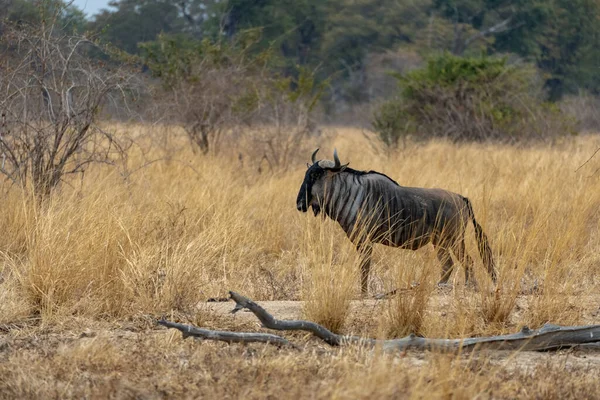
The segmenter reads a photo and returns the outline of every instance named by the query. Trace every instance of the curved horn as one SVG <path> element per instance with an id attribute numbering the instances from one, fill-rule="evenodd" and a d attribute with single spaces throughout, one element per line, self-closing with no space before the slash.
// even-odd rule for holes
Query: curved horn
<path id="1" fill-rule="evenodd" d="M 333 167 L 337 169 L 341 167 L 341 163 L 339 158 L 338 156 L 337 149 L 334 149 L 333 158 L 334 156 L 335 167 Z"/>
<path id="2" fill-rule="evenodd" d="M 313 164 L 316 162 L 316 155 L 319 150 L 319 148 L 318 148 L 312 153 L 311 160 Z"/>

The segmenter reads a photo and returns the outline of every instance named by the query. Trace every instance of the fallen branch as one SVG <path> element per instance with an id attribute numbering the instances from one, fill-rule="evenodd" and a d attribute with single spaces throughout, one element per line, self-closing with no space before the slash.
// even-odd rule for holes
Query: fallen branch
<path id="1" fill-rule="evenodd" d="M 417 337 L 412 334 L 404 338 L 383 341 L 383 350 L 403 350 L 409 348 L 449 350 L 458 349 L 469 350 L 473 349 L 504 350 L 542 351 L 600 342 L 600 325 L 564 327 L 551 324 L 547 324 L 537 330 L 532 330 L 525 326 L 519 333 L 505 335 L 459 339 L 430 339 Z"/>
<path id="2" fill-rule="evenodd" d="M 373 339 L 350 336 L 339 335 L 330 331 L 321 325 L 310 321 L 300 320 L 295 320 L 289 321 L 276 319 L 262 307 L 253 301 L 230 290 L 230 297 L 237 303 L 231 313 L 235 313 L 245 308 L 251 311 L 260 321 L 265 328 L 283 331 L 298 330 L 310 332 L 330 345 L 335 346 L 351 342 L 356 343 L 358 342 L 373 345 L 377 342 Z"/>
<path id="3" fill-rule="evenodd" d="M 217 331 L 198 328 L 193 326 L 176 323 L 162 319 L 157 321 L 158 324 L 170 328 L 175 328 L 182 332 L 183 338 L 194 337 L 207 340 L 222 341 L 229 343 L 251 343 L 255 342 L 271 344 L 281 347 L 290 347 L 298 349 L 298 347 L 284 338 L 276 335 L 263 333 L 243 333 L 224 331 Z"/>
<path id="4" fill-rule="evenodd" d="M 412 334 L 400 339 L 383 340 L 335 334 L 317 323 L 301 320 L 279 320 L 275 318 L 257 303 L 235 292 L 229 292 L 236 305 L 232 313 L 247 309 L 257 317 L 265 328 L 283 331 L 298 330 L 310 332 L 320 339 L 333 346 L 337 346 L 345 344 L 359 344 L 372 347 L 380 344 L 385 351 L 402 351 L 410 348 L 424 350 L 468 350 L 477 349 L 538 351 L 577 346 L 593 349 L 600 349 L 600 325 L 576 326 L 566 327 L 548 324 L 537 330 L 532 330 L 525 326 L 519 333 L 505 335 L 457 339 L 433 339 L 418 337 Z M 159 324 L 171 328 L 175 328 L 181 331 L 184 337 L 193 336 L 211 340 L 217 340 L 229 342 L 259 342 L 298 348 L 286 339 L 276 335 L 260 333 L 246 333 L 215 331 L 198 328 L 191 326 L 160 320 Z"/>

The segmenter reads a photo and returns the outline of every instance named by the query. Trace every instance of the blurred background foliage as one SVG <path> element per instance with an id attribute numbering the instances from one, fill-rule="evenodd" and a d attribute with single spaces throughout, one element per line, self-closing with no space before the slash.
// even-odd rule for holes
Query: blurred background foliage
<path id="1" fill-rule="evenodd" d="M 209 58 L 213 66 L 235 63 L 254 76 L 267 74 L 288 80 L 292 94 L 303 71 L 311 71 L 311 85 L 319 95 L 322 121 L 367 124 L 377 130 L 385 143 L 397 143 L 397 137 L 414 133 L 472 139 L 507 136 L 514 139 L 524 122 L 553 119 L 566 107 L 554 106 L 562 103 L 573 104 L 573 96 L 595 102 L 600 90 L 599 68 L 600 64 L 600 1 L 591 0 L 381 0 L 115 0 L 97 14 L 89 16 L 63 0 L 4 0 L 0 6 L 0 34 L 7 24 L 41 24 L 45 14 L 60 10 L 60 29 L 93 38 L 137 59 L 142 73 L 159 79 L 164 86 L 175 87 L 183 80 L 198 79 L 190 65 Z M 456 117 L 435 117 L 440 110 L 449 108 Z M 566 132 L 577 128 L 564 125 L 564 118 L 560 130 Z M 251 98 L 246 89 L 239 97 L 247 100 Z M 461 114 L 468 117 L 462 122 L 455 121 Z M 522 105 L 534 105 L 530 111 Z"/>

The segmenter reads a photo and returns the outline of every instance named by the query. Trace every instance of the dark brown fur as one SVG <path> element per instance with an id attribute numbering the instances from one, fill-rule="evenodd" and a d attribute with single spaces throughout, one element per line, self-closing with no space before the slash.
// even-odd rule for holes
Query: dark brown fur
<path id="1" fill-rule="evenodd" d="M 316 215 L 322 210 L 324 214 L 337 221 L 355 245 L 362 256 L 361 269 L 361 291 L 366 294 L 373 242 L 406 249 L 416 250 L 430 243 L 437 249 L 437 255 L 443 266 L 441 283 L 446 283 L 452 271 L 453 263 L 451 252 L 464 264 L 467 282 L 471 279 L 471 270 L 472 260 L 465 251 L 464 236 L 467 225 L 470 219 L 474 226 L 481 256 L 492 279 L 496 279 L 492 254 L 486 235 L 476 220 L 469 200 L 461 195 L 440 189 L 432 189 L 401 186 L 385 175 L 375 172 L 356 171 L 349 168 L 329 168 L 320 166 L 316 163 L 310 167 L 298 197 L 298 210 L 306 211 L 310 204 Z"/>

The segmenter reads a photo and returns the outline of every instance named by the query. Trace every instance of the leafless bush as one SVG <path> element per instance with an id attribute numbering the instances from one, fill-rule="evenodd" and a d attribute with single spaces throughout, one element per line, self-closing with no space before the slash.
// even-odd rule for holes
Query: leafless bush
<path id="1" fill-rule="evenodd" d="M 579 131 L 592 131 L 596 132 L 600 131 L 600 99 L 596 96 L 585 93 L 579 93 L 578 95 L 568 96 L 560 103 L 560 109 L 566 114 L 575 119 Z"/>
<path id="2" fill-rule="evenodd" d="M 231 98 L 236 92 L 243 72 L 234 67 L 221 69 L 208 68 L 201 72 L 203 78 L 191 84 L 180 82 L 175 86 L 170 88 L 167 95 L 164 99 L 171 115 L 180 122 L 192 144 L 192 148 L 205 154 L 212 150 L 219 151 L 223 140 L 223 135 L 239 124 L 243 116 L 236 113 Z M 197 68 L 202 69 L 203 65 L 196 65 Z"/>
<path id="3" fill-rule="evenodd" d="M 155 42 L 142 44 L 142 59 L 153 75 L 162 81 L 162 88 L 157 90 L 154 97 L 162 110 L 161 116 L 183 127 L 195 151 L 201 151 L 204 155 L 210 151 L 219 152 L 225 133 L 237 132 L 236 128 L 256 109 L 257 99 L 254 80 L 261 72 L 260 63 L 249 55 L 249 47 L 253 42 L 253 38 L 242 38 L 237 43 L 202 41 L 191 41 L 167 35 L 160 35 Z"/>
<path id="4" fill-rule="evenodd" d="M 132 95 L 130 83 L 133 75 L 129 74 L 122 68 L 109 65 L 87 57 L 92 48 L 100 49 L 92 41 L 84 37 L 61 32 L 56 15 L 35 26 L 20 25 L 8 26 L 2 38 L 3 55 L 0 70 L 0 110 L 2 117 L 0 128 L 0 172 L 13 182 L 24 187 L 31 187 L 39 198 L 47 196 L 67 174 L 83 173 L 89 164 L 99 162 L 109 162 L 113 153 L 121 149 L 114 136 L 103 130 L 96 124 L 97 116 L 103 105 L 118 98 L 125 99 Z"/>
<path id="5" fill-rule="evenodd" d="M 324 86 L 315 84 L 312 71 L 300 69 L 296 77 L 281 76 L 265 68 L 272 56 L 268 51 L 257 53 L 252 47 L 259 39 L 258 32 L 250 31 L 242 34 L 232 41 L 188 40 L 176 36 L 160 35 L 157 41 L 142 45 L 142 59 L 154 76 L 162 80 L 162 88 L 156 92 L 157 104 L 164 110 L 160 114 L 183 127 L 195 151 L 205 154 L 209 152 L 219 152 L 225 147 L 240 151 L 242 164 L 246 162 L 245 158 L 252 158 L 252 164 L 266 163 L 270 169 L 279 169 L 284 166 L 293 152 L 298 152 L 298 146 L 309 135 L 317 131 L 310 117 Z"/>
<path id="6" fill-rule="evenodd" d="M 315 141 L 309 138 L 322 138 L 323 133 L 311 116 L 317 101 L 321 94 L 321 88 L 316 88 L 310 71 L 301 71 L 299 78 L 294 82 L 289 78 L 281 79 L 270 77 L 262 82 L 257 108 L 251 121 L 253 125 L 245 127 L 239 147 L 258 162 L 260 171 L 265 163 L 270 170 L 284 170 L 300 161 L 305 159 L 310 149 L 314 151 Z M 289 89 L 293 85 L 295 89 Z"/>

